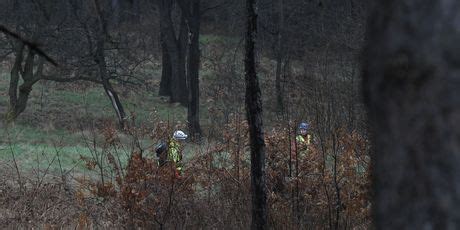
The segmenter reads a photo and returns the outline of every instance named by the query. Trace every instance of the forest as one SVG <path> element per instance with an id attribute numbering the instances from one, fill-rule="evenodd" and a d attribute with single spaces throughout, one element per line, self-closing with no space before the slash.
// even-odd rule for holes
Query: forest
<path id="1" fill-rule="evenodd" d="M 8 229 L 456 229 L 460 228 L 460 128 L 460 44 L 460 2 L 453 0 L 434 1 L 394 0 L 81 0 L 0 0 L 0 228 Z"/>

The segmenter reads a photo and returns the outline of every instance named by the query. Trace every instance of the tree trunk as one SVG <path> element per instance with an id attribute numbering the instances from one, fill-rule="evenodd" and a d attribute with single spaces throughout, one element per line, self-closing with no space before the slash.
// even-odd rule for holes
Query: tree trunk
<path id="1" fill-rule="evenodd" d="M 132 15 L 133 21 L 133 22 L 138 23 L 142 22 L 141 21 L 141 2 L 138 0 L 133 0 L 132 3 L 132 11 L 133 17 Z"/>
<path id="2" fill-rule="evenodd" d="M 179 34 L 177 42 L 178 42 L 178 60 L 177 69 L 178 71 L 177 80 L 173 82 L 173 88 L 172 93 L 176 101 L 181 103 L 183 106 L 187 106 L 188 102 L 188 98 L 187 75 L 186 71 L 187 69 L 188 42 L 189 36 L 189 31 L 188 26 L 186 21 L 186 17 L 183 12 L 181 15 L 181 20 L 179 30 Z"/>
<path id="3" fill-rule="evenodd" d="M 118 26 L 121 20 L 120 19 L 120 12 L 121 14 L 120 4 L 119 0 L 111 0 L 112 19 L 112 22 L 115 27 L 119 27 Z"/>
<path id="4" fill-rule="evenodd" d="M 171 68 L 171 76 L 170 80 L 171 84 L 171 94 L 170 100 L 172 103 L 179 102 L 186 106 L 188 100 L 188 96 L 186 83 L 185 66 L 185 54 L 183 51 L 181 41 L 184 42 L 181 38 L 187 35 L 182 33 L 186 29 L 184 19 L 181 19 L 181 26 L 180 30 L 179 39 L 175 37 L 176 35 L 173 22 L 171 18 L 172 4 L 172 0 L 159 0 L 160 16 L 160 22 L 161 38 L 167 48 L 161 50 L 163 51 L 167 51 L 169 57 Z M 162 84 L 167 84 L 165 83 L 159 83 Z"/>
<path id="5" fill-rule="evenodd" d="M 101 78 L 102 83 L 104 90 L 109 98 L 114 109 L 116 113 L 117 118 L 119 122 L 120 127 L 124 128 L 124 121 L 125 123 L 126 116 L 125 112 L 117 93 L 113 88 L 108 78 L 107 73 L 107 67 L 104 50 L 104 43 L 103 39 L 99 38 L 99 40 L 97 43 L 97 61 L 99 69 L 99 74 Z"/>
<path id="6" fill-rule="evenodd" d="M 29 49 L 29 51 L 25 62 L 23 71 L 22 75 L 23 83 L 19 87 L 19 93 L 15 107 L 15 111 L 16 117 L 23 112 L 26 108 L 30 93 L 32 89 L 33 84 L 35 84 L 40 78 L 41 73 L 43 69 L 43 60 L 41 59 L 37 69 L 36 73 L 34 73 L 35 59 L 36 55 L 34 51 Z"/>
<path id="7" fill-rule="evenodd" d="M 200 33 L 200 18 L 201 14 L 200 9 L 200 0 L 193 0 L 191 7 L 191 15 L 189 18 L 189 23 L 190 31 L 188 61 L 188 70 L 187 72 L 188 76 L 189 92 L 188 115 L 188 120 L 190 132 L 193 136 L 200 136 L 201 132 L 199 110 L 199 79 L 200 57 L 199 39 Z"/>
<path id="8" fill-rule="evenodd" d="M 172 69 L 171 62 L 167 48 L 167 46 L 164 41 L 161 41 L 162 53 L 162 73 L 159 91 L 159 96 L 171 96 L 171 88 L 172 88 L 171 84 L 172 74 Z"/>
<path id="9" fill-rule="evenodd" d="M 98 1 L 99 0 L 95 0 L 96 9 L 98 14 L 99 26 L 97 38 L 96 49 L 96 55 L 95 60 L 98 65 L 100 78 L 104 89 L 116 113 L 119 123 L 120 127 L 124 128 L 124 124 L 126 117 L 123 107 L 119 99 L 118 95 L 111 85 L 107 71 L 107 65 L 105 55 L 105 39 L 108 34 L 107 29 L 107 22 L 103 15 L 103 13 Z"/>
<path id="10" fill-rule="evenodd" d="M 24 53 L 24 45 L 23 43 L 19 43 L 16 48 L 15 55 L 16 55 L 14 64 L 10 74 L 9 96 L 9 106 L 8 111 L 6 115 L 6 120 L 8 121 L 12 121 L 16 119 L 18 115 L 16 109 L 17 102 L 18 96 L 18 87 L 20 75 L 22 69 L 23 55 L 24 57 L 23 51 Z"/>
<path id="11" fill-rule="evenodd" d="M 255 42 L 257 30 L 257 15 L 255 11 L 256 4 L 256 0 L 246 0 L 247 14 L 247 28 L 245 54 L 245 71 L 246 93 L 245 99 L 246 105 L 246 110 L 249 128 L 251 152 L 251 178 L 252 200 L 252 218 L 251 229 L 268 229 L 267 220 L 267 196 L 265 186 L 266 182 L 265 173 L 265 147 L 263 131 L 261 93 L 257 76 L 255 61 Z"/>
<path id="12" fill-rule="evenodd" d="M 460 38 L 458 18 L 460 18 L 460 2 L 456 0 L 433 1 L 427 0 L 407 0 L 395 1 L 379 0 L 372 15 L 368 32 L 368 45 L 366 49 L 363 84 L 365 99 L 374 136 L 373 170 L 374 182 L 374 218 L 377 229 L 460 229 L 460 224 L 460 90 L 459 72 L 460 60 L 458 42 Z"/>
<path id="13" fill-rule="evenodd" d="M 279 0 L 279 22 L 278 26 L 277 49 L 276 51 L 277 55 L 276 59 L 277 65 L 276 64 L 275 82 L 276 95 L 277 107 L 277 111 L 279 114 L 283 114 L 284 110 L 283 95 L 281 84 L 281 79 L 283 60 L 284 55 L 283 44 L 283 39 L 284 17 L 284 10 L 283 1 L 285 0 Z"/>
<path id="14" fill-rule="evenodd" d="M 44 61 L 41 57 L 34 74 L 35 60 L 36 54 L 33 50 L 29 49 L 24 65 L 22 64 L 24 56 L 24 44 L 19 44 L 16 49 L 16 55 L 15 62 L 12 69 L 11 74 L 9 90 L 9 96 L 10 102 L 9 109 L 6 116 L 6 120 L 9 122 L 16 120 L 19 115 L 25 111 L 29 97 L 32 87 L 37 81 L 41 79 L 41 75 L 43 70 Z M 23 80 L 23 84 L 19 85 L 19 79 L 21 76 Z"/>

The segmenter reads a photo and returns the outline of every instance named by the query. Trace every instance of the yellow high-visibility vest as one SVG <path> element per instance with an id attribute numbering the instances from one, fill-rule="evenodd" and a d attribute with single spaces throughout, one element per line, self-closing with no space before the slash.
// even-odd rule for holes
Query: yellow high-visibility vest
<path id="1" fill-rule="evenodd" d="M 181 163 L 182 157 L 180 148 L 180 144 L 177 140 L 171 139 L 169 143 L 168 154 L 168 160 L 174 162 L 178 171 L 182 171 L 182 167 L 180 161 Z"/>
<path id="2" fill-rule="evenodd" d="M 300 135 L 299 134 L 296 138 L 296 141 L 299 143 L 303 143 L 308 145 L 311 144 L 311 135 L 309 134 L 308 133 L 306 139 L 304 136 Z"/>

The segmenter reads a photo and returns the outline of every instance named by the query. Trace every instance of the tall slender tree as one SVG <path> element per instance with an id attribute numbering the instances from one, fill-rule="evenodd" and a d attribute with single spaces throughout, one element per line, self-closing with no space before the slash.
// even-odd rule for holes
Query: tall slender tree
<path id="1" fill-rule="evenodd" d="M 187 105 L 188 101 L 188 92 L 186 80 L 186 52 L 188 33 L 186 20 L 184 12 L 182 12 L 179 21 L 178 32 L 175 28 L 175 22 L 172 17 L 173 7 L 176 1 L 170 0 L 158 0 L 160 15 L 160 29 L 163 57 L 162 76 L 160 86 L 159 95 L 164 96 L 170 96 L 170 102 L 179 102 L 183 105 Z"/>
<path id="2" fill-rule="evenodd" d="M 374 218 L 377 229 L 460 229 L 460 130 L 460 80 L 459 76 L 460 66 L 459 46 L 460 34 L 459 30 L 460 2 L 456 0 L 430 1 L 402 0 L 398 1 L 378 0 L 376 4 L 369 25 L 363 86 L 370 120 L 375 138 L 373 158 L 374 192 Z"/>
<path id="3" fill-rule="evenodd" d="M 268 229 L 267 220 L 267 196 L 265 186 L 266 182 L 265 169 L 265 146 L 263 130 L 262 109 L 261 92 L 257 75 L 255 59 L 255 46 L 257 34 L 257 14 L 255 10 L 256 6 L 256 0 L 246 0 L 247 16 L 247 26 L 245 46 L 245 71 L 246 93 L 245 99 L 247 118 L 249 127 L 251 156 L 251 178 L 252 200 L 252 218 L 251 229 Z"/>

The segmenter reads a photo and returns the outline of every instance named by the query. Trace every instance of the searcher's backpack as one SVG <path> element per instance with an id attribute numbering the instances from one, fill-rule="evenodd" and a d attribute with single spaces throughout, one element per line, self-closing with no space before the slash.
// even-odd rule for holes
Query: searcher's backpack
<path id="1" fill-rule="evenodd" d="M 159 163 L 158 161 L 159 166 L 162 166 L 166 163 L 167 159 L 168 144 L 164 142 L 162 142 L 158 144 L 157 145 L 155 148 L 156 156 L 158 157 Z"/>

